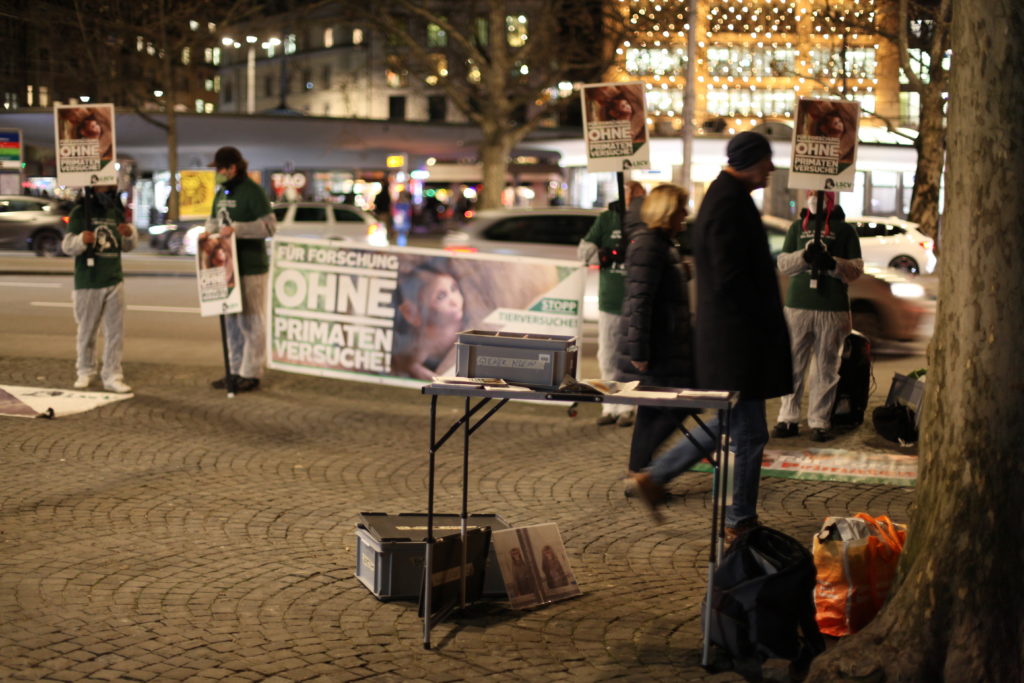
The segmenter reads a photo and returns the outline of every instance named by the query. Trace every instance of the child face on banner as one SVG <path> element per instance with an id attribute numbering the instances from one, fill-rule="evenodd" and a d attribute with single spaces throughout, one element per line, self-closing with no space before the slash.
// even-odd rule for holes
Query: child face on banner
<path id="1" fill-rule="evenodd" d="M 420 305 L 424 325 L 428 327 L 437 326 L 441 327 L 461 324 L 464 313 L 464 300 L 461 289 L 455 279 L 450 275 L 441 273 L 431 275 L 424 284 L 420 294 Z"/>

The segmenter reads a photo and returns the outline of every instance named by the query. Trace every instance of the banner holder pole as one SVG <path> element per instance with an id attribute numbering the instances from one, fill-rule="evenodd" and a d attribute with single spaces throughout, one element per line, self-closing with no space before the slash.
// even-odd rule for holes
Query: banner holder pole
<path id="1" fill-rule="evenodd" d="M 816 190 L 816 212 L 814 218 L 814 241 L 815 245 L 820 247 L 822 245 L 821 238 L 822 227 L 824 218 L 824 210 L 825 192 L 822 190 Z M 817 289 L 819 279 L 821 278 L 821 273 L 816 267 L 812 267 L 810 278 L 810 289 Z"/>
<path id="2" fill-rule="evenodd" d="M 624 173 L 621 171 L 616 172 L 619 203 L 619 214 L 621 230 L 625 232 L 625 217 L 629 207 L 626 206 Z"/>
<path id="3" fill-rule="evenodd" d="M 235 383 L 234 378 L 230 371 L 229 353 L 228 349 L 226 327 L 226 314 L 219 314 L 222 346 L 225 374 L 225 382 L 228 398 L 235 398 Z"/>

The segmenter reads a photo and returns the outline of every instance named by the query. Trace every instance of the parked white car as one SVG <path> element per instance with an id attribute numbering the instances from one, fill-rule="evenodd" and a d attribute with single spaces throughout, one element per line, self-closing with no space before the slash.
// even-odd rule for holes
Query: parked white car
<path id="1" fill-rule="evenodd" d="M 324 239 L 358 243 L 373 246 L 388 246 L 387 228 L 369 213 L 353 205 L 322 202 L 279 202 L 271 205 L 277 221 L 276 236 L 287 237 Z M 195 255 L 198 235 L 205 229 L 200 225 L 189 230 L 184 237 L 184 253 Z"/>
<path id="2" fill-rule="evenodd" d="M 913 274 L 931 274 L 935 269 L 937 262 L 934 253 L 934 241 L 919 231 L 918 224 L 895 217 L 859 216 L 861 217 L 847 217 L 847 221 L 857 232 L 864 261 L 882 268 L 893 268 Z M 773 216 L 763 216 L 766 225 L 787 230 L 793 221 Z"/>

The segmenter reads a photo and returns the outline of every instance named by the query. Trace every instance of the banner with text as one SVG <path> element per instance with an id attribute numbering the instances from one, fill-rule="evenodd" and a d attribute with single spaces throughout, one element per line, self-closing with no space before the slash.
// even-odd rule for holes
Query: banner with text
<path id="1" fill-rule="evenodd" d="M 796 120 L 794 128 L 791 163 L 788 186 L 792 189 L 820 190 L 841 192 L 853 190 L 854 186 L 860 106 L 857 102 L 841 100 L 799 99 Z"/>
<path id="2" fill-rule="evenodd" d="M 115 139 L 115 112 L 113 104 L 94 104 L 90 105 L 54 105 L 57 181 L 59 185 L 78 187 L 105 185 L 115 185 L 117 181 Z"/>
<path id="3" fill-rule="evenodd" d="M 642 82 L 606 83 L 585 85 L 581 90 L 585 142 L 587 151 L 588 164 L 587 169 L 591 172 L 618 172 L 633 169 L 650 169 L 650 145 L 646 123 L 645 100 L 645 88 Z"/>
<path id="4" fill-rule="evenodd" d="M 440 250 L 408 248 L 399 249 L 356 246 L 329 241 L 277 237 L 273 242 L 269 302 L 268 366 L 274 369 L 327 377 L 412 386 L 417 386 L 437 375 L 454 374 L 457 333 L 469 329 L 580 336 L 585 269 L 575 262 L 536 258 L 511 258 L 485 254 L 452 255 Z"/>

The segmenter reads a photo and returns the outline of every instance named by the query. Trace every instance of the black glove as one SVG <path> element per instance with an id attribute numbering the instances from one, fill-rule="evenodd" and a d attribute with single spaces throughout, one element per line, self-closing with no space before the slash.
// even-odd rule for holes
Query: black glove
<path id="1" fill-rule="evenodd" d="M 823 251 L 816 255 L 812 267 L 821 272 L 828 272 L 834 270 L 837 264 L 835 259 L 826 251 Z"/>
<path id="2" fill-rule="evenodd" d="M 811 241 L 807 243 L 802 255 L 806 263 L 813 266 L 818 255 L 828 253 L 823 243 Z"/>

